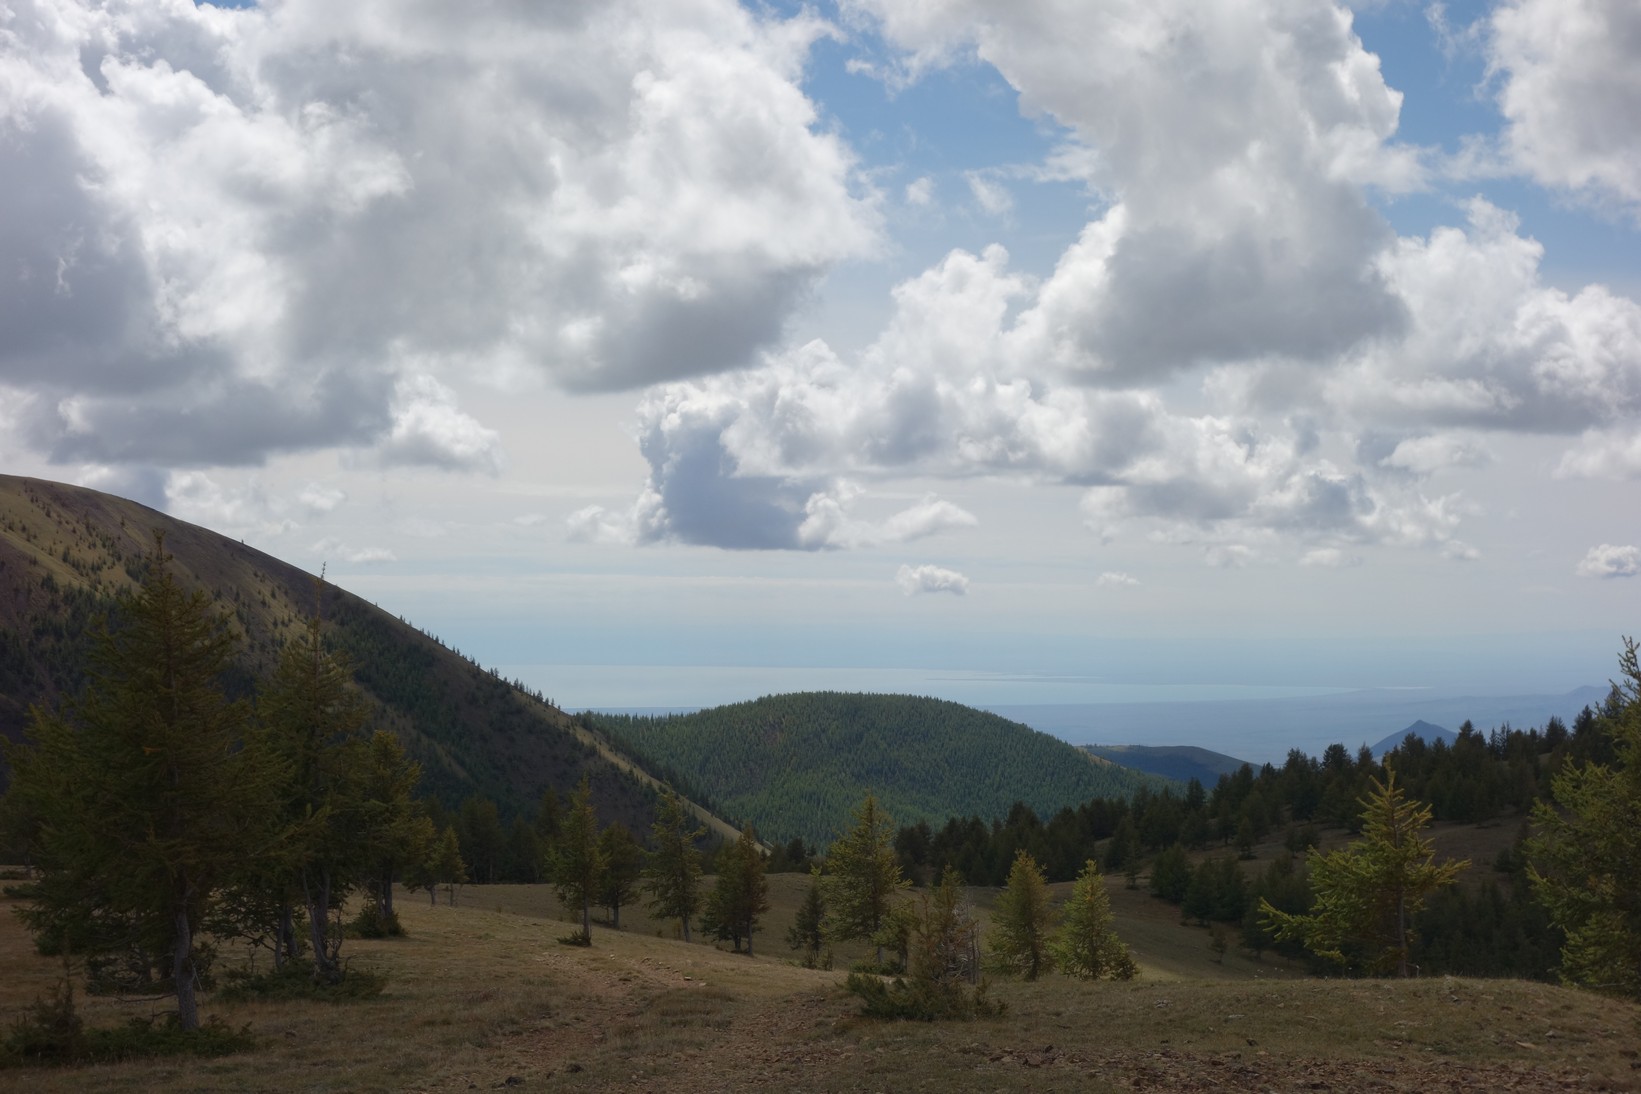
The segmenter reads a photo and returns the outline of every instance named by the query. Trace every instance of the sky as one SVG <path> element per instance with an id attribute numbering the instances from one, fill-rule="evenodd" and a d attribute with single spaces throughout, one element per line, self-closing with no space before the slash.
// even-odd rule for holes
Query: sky
<path id="1" fill-rule="evenodd" d="M 316 571 L 569 706 L 703 705 L 799 687 L 921 691 L 983 704 L 1311 694 L 1359 687 L 1551 693 L 1608 679 L 1641 597 L 1641 8 L 1631 0 L 1234 0 L 913 0 L 407 3 L 294 0 L 226 9 L 179 0 L 0 0 L 0 468 L 127 495 Z"/>

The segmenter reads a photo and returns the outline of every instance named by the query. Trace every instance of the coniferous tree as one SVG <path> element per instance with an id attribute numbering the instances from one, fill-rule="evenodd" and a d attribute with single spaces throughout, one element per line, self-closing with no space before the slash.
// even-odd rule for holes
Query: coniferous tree
<path id="1" fill-rule="evenodd" d="M 332 985 L 341 979 L 343 931 L 339 920 L 332 922 L 350 891 L 363 881 L 366 867 L 364 779 L 369 760 L 368 749 L 358 735 L 368 715 L 362 698 L 352 686 L 348 668 L 324 649 L 320 619 L 315 615 L 297 640 L 287 644 L 259 703 L 269 748 L 284 761 L 283 818 L 296 836 L 287 842 L 290 877 L 306 911 L 314 982 Z"/>
<path id="2" fill-rule="evenodd" d="M 422 803 L 413 796 L 421 775 L 421 767 L 407 755 L 399 738 L 384 730 L 377 730 L 369 739 L 363 781 L 363 841 L 367 886 L 376 905 L 378 921 L 391 933 L 397 923 L 393 900 L 394 884 L 432 853 L 438 834 Z"/>
<path id="3" fill-rule="evenodd" d="M 462 802 L 458 816 L 457 829 L 464 860 L 467 864 L 471 882 L 479 884 L 492 884 L 499 880 L 499 875 L 506 848 L 506 835 L 501 822 L 499 810 L 494 802 L 478 795 L 471 795 Z"/>
<path id="4" fill-rule="evenodd" d="M 690 828 L 686 804 L 677 793 L 668 790 L 663 795 L 652 830 L 653 848 L 648 856 L 644 876 L 644 889 L 650 894 L 649 911 L 659 918 L 680 920 L 682 939 L 687 943 L 691 937 L 690 924 L 701 904 L 701 867 L 696 842 L 706 834 L 705 826 Z"/>
<path id="5" fill-rule="evenodd" d="M 632 901 L 638 890 L 644 863 L 644 851 L 628 828 L 619 822 L 613 822 L 600 833 L 599 846 L 604 862 L 603 880 L 599 890 L 599 903 L 609 910 L 611 926 L 619 931 L 621 909 Z"/>
<path id="6" fill-rule="evenodd" d="M 1611 758 L 1568 764 L 1553 780 L 1553 803 L 1538 802 L 1532 816 L 1537 830 L 1528 847 L 1533 888 L 1567 938 L 1562 950 L 1562 975 L 1567 981 L 1634 998 L 1641 998 L 1641 798 L 1641 672 L 1635 642 L 1627 638 L 1620 659 L 1623 684 L 1615 684 L 1604 712 L 1580 726 L 1586 751 Z"/>
<path id="7" fill-rule="evenodd" d="M 1179 904 L 1184 900 L 1191 883 L 1192 871 L 1189 859 L 1183 846 L 1176 843 L 1157 856 L 1152 865 L 1149 884 L 1152 894 L 1171 903 Z"/>
<path id="8" fill-rule="evenodd" d="M 916 924 L 906 977 L 889 980 L 859 971 L 851 972 L 844 986 L 863 1000 L 863 1013 L 875 1017 L 925 1020 L 970 1018 L 1000 1013 L 1003 1007 L 988 1001 L 985 982 L 979 980 L 978 924 L 963 894 L 961 879 L 955 870 L 947 866 L 938 885 L 924 893 L 914 919 Z"/>
<path id="9" fill-rule="evenodd" d="M 213 612 L 206 594 L 184 592 L 172 574 L 158 536 L 154 558 L 140 592 L 123 602 L 119 625 L 101 631 L 83 700 L 63 713 L 34 712 L 31 748 L 8 748 L 13 774 L 8 806 L 25 819 L 41 878 L 24 918 L 37 935 L 68 952 L 128 961 L 157 974 L 156 986 L 176 993 L 178 1026 L 191 1032 L 200 1026 L 196 990 L 204 961 L 198 934 L 208 912 L 219 902 L 222 886 L 249 860 L 272 854 L 280 842 L 274 791 L 279 763 L 251 739 L 249 706 L 226 698 L 219 684 L 238 647 L 226 618 Z"/>
<path id="10" fill-rule="evenodd" d="M 894 832 L 891 820 L 869 792 L 861 805 L 854 811 L 852 828 L 833 843 L 826 856 L 822 882 L 828 913 L 826 935 L 833 940 L 871 939 L 876 947 L 876 963 L 883 965 L 883 943 L 879 937 L 899 893 L 907 887 L 892 843 Z"/>
<path id="11" fill-rule="evenodd" d="M 550 872 L 558 898 L 567 908 L 579 911 L 581 926 L 579 937 L 583 944 L 590 943 L 591 906 L 598 896 L 603 880 L 605 864 L 599 843 L 597 820 L 592 803 L 589 779 L 584 774 L 564 816 L 559 840 L 552 853 Z"/>
<path id="12" fill-rule="evenodd" d="M 797 911 L 794 921 L 787 934 L 788 947 L 803 954 L 800 961 L 805 968 L 816 968 L 821 962 L 821 956 L 825 938 L 823 930 L 825 915 L 825 905 L 818 873 L 812 874 L 812 883 Z"/>
<path id="13" fill-rule="evenodd" d="M 1017 853 L 1006 884 L 993 909 L 988 944 L 999 965 L 1029 981 L 1035 980 L 1051 960 L 1048 951 L 1049 936 L 1055 918 L 1045 877 L 1036 861 L 1026 850 Z"/>
<path id="14" fill-rule="evenodd" d="M 1072 892 L 1062 911 L 1062 924 L 1050 947 L 1055 963 L 1062 972 L 1084 979 L 1131 979 L 1138 971 L 1126 945 L 1115 934 L 1108 893 L 1097 864 L 1090 858 L 1074 883 Z"/>
<path id="15" fill-rule="evenodd" d="M 719 938 L 731 940 L 735 952 L 739 952 L 744 938 L 748 955 L 752 954 L 752 936 L 762 915 L 769 907 L 767 882 L 762 853 L 752 829 L 747 826 L 734 844 L 726 844 L 718 857 L 715 884 L 702 917 L 703 927 L 714 932 Z"/>
<path id="16" fill-rule="evenodd" d="M 417 880 L 424 881 L 430 895 L 430 903 L 435 905 L 438 888 L 443 885 L 447 894 L 447 904 L 455 906 L 457 890 L 468 881 L 467 867 L 461 855 L 459 839 L 453 827 L 445 827 L 437 842 L 432 845 L 430 856 L 422 868 L 426 874 Z"/>
<path id="17" fill-rule="evenodd" d="M 1260 904 L 1262 916 L 1277 940 L 1298 940 L 1321 958 L 1347 965 L 1359 960 L 1370 972 L 1411 975 L 1412 921 L 1430 893 L 1453 882 L 1469 861 L 1435 864 L 1433 844 L 1421 835 L 1432 819 L 1430 806 L 1409 800 L 1397 784 L 1394 771 L 1387 766 L 1385 780 L 1370 779 L 1372 789 L 1363 801 L 1362 838 L 1343 849 L 1326 854 L 1312 853 L 1308 860 L 1314 897 L 1311 913 L 1300 915 L 1281 912 L 1267 902 Z"/>

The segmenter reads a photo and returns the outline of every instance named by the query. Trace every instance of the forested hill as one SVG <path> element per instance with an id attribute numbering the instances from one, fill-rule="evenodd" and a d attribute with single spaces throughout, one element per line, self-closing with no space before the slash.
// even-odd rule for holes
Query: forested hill
<path id="1" fill-rule="evenodd" d="M 163 532 L 175 575 L 185 586 L 203 589 L 231 616 L 244 640 L 238 675 L 227 686 L 246 695 L 272 667 L 284 642 L 315 609 L 315 577 L 243 544 L 130 501 L 88 489 L 0 474 L 0 735 L 20 739 L 31 703 L 53 704 L 81 689 L 93 627 L 115 607 L 117 594 L 135 587 L 153 551 L 153 531 Z M 422 789 L 453 808 L 472 794 L 493 800 L 504 814 L 528 812 L 550 787 L 563 798 L 587 772 L 600 817 L 644 830 L 652 814 L 653 795 L 648 779 L 548 702 L 494 675 L 410 625 L 345 591 L 326 585 L 322 600 L 327 636 L 356 666 L 356 680 L 374 708 L 375 726 L 395 732 L 424 770 Z"/>
<path id="2" fill-rule="evenodd" d="M 783 841 L 798 837 L 822 847 L 843 830 L 866 790 L 871 790 L 897 823 L 941 821 L 953 815 L 1000 819 L 1019 801 L 1045 816 L 1096 797 L 1126 798 L 1142 785 L 1160 786 L 1161 780 L 1091 757 L 1059 739 L 989 713 L 949 701 L 902 695 L 813 692 L 773 696 L 688 714 L 653 717 L 589 714 L 580 716 L 655 769 L 707 798 L 721 814 L 754 824 L 762 837 Z"/>

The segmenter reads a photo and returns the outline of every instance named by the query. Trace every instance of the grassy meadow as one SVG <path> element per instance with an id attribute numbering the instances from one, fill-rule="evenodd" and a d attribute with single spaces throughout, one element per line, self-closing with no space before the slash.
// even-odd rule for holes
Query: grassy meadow
<path id="1" fill-rule="evenodd" d="M 1252 960 L 1232 947 L 1219 962 L 1208 948 L 1208 931 L 1180 926 L 1176 910 L 1110 879 L 1118 927 L 1143 969 L 1134 982 L 1088 984 L 1053 975 L 1035 984 L 993 980 L 992 995 L 1009 1005 L 1002 1018 L 943 1024 L 866 1022 L 838 984 L 858 951 L 839 950 L 836 971 L 805 970 L 792 964 L 783 938 L 809 880 L 803 875 L 771 876 L 772 905 L 751 958 L 706 944 L 684 944 L 637 909 L 626 910 L 621 932 L 595 926 L 592 948 L 563 947 L 568 920 L 546 886 L 468 887 L 453 908 L 406 893 L 398 903 L 408 937 L 381 941 L 349 940 L 344 952 L 354 965 L 386 974 L 385 994 L 371 1001 L 228 1003 L 207 996 L 204 1011 L 257 1034 L 256 1051 L 223 1058 L 0 1072 L 0 1088 L 81 1094 L 139 1089 L 190 1091 L 706 1090 L 1212 1090 L 1641 1089 L 1641 1008 L 1601 996 L 1523 981 L 1434 978 L 1406 982 L 1308 979 L 1278 959 Z M 7 1025 L 61 977 L 61 962 L 38 956 L 14 916 L 0 914 L 0 1010 Z M 166 1010 L 168 1000 L 118 1001 L 77 995 L 88 1024 L 110 1024 Z M 983 917 L 996 891 L 974 890 L 973 901 Z"/>

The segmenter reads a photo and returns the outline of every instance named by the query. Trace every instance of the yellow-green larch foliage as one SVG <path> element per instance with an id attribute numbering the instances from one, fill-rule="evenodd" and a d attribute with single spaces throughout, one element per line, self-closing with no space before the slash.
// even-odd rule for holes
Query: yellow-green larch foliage
<path id="1" fill-rule="evenodd" d="M 1528 848 L 1535 891 L 1566 936 L 1560 973 L 1568 982 L 1641 1000 L 1641 674 L 1635 641 L 1627 638 L 1620 658 L 1622 677 L 1593 729 L 1610 740 L 1613 762 L 1570 764 L 1558 773 L 1552 784 L 1553 804 L 1540 801 L 1532 813 L 1535 831 Z"/>
<path id="2" fill-rule="evenodd" d="M 1077 878 L 1069 898 L 1061 911 L 1062 921 L 1050 947 L 1056 966 L 1064 973 L 1084 979 L 1132 979 L 1137 973 L 1137 967 L 1127 947 L 1115 933 L 1109 895 L 1097 863 L 1089 859 Z"/>
<path id="3" fill-rule="evenodd" d="M 1345 848 L 1324 854 L 1313 851 L 1307 859 L 1314 900 L 1309 914 L 1282 913 L 1262 899 L 1260 911 L 1267 927 L 1278 940 L 1298 941 L 1319 956 L 1346 966 L 1358 963 L 1367 971 L 1378 974 L 1412 975 L 1411 950 L 1414 940 L 1412 921 L 1431 893 L 1452 883 L 1470 863 L 1463 861 L 1436 862 L 1433 844 L 1423 834 L 1433 817 L 1429 805 L 1408 799 L 1396 782 L 1394 772 L 1387 764 L 1385 780 L 1371 779 L 1369 792 L 1362 800 L 1362 836 Z"/>
<path id="4" fill-rule="evenodd" d="M 994 961 L 1000 968 L 1034 981 L 1052 962 L 1048 947 L 1050 934 L 1056 918 L 1045 876 L 1033 856 L 1023 848 L 1017 852 L 1004 889 L 994 905 L 987 942 Z"/>

